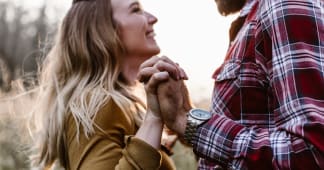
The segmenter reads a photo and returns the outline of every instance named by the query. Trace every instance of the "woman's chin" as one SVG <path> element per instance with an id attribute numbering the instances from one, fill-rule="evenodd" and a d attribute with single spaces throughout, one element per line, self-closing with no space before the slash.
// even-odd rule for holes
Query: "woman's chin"
<path id="1" fill-rule="evenodd" d="M 157 55 L 160 53 L 160 49 L 157 45 L 154 49 L 153 47 L 151 51 L 150 49 L 151 53 L 150 51 L 150 57 Z"/>

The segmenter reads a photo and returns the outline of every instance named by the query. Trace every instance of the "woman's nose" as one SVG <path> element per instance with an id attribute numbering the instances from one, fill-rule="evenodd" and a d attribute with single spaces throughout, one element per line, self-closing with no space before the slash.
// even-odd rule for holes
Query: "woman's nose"
<path id="1" fill-rule="evenodd" d="M 146 12 L 146 14 L 148 18 L 149 23 L 151 24 L 155 24 L 158 20 L 154 15 L 148 12 Z"/>

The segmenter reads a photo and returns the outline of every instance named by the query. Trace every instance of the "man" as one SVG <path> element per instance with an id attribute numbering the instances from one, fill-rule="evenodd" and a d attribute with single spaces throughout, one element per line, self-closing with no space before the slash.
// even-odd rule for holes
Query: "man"
<path id="1" fill-rule="evenodd" d="M 323 0 L 215 0 L 222 15 L 227 15 L 240 10 L 239 20 L 231 26 L 240 27 L 231 29 L 231 43 L 223 65 L 215 71 L 213 77 L 215 81 L 212 103 L 212 108 L 210 112 L 195 109 L 191 106 L 186 89 L 182 81 L 175 81 L 171 79 L 166 83 L 161 83 L 157 88 L 162 117 L 166 125 L 193 146 L 194 152 L 201 158 L 199 162 L 199 169 L 281 169 L 324 169 L 324 4 Z M 153 58 L 142 65 L 140 75 L 140 80 L 145 80 L 161 71 L 169 71 L 166 60 Z M 152 78 L 147 83 L 156 84 Z"/>

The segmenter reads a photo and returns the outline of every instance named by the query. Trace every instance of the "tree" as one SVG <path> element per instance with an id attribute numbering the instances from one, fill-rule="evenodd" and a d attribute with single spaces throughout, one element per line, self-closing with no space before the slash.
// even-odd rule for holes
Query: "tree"
<path id="1" fill-rule="evenodd" d="M 45 0 L 41 7 L 37 9 L 28 9 L 9 0 L 4 1 L 0 1 L 0 55 L 0 88 L 9 90 L 10 86 L 10 82 L 13 80 L 21 77 L 27 75 L 36 77 L 38 64 L 46 54 L 51 46 L 49 43 L 56 31 L 56 26 L 58 22 L 58 18 L 54 18 L 50 23 L 46 12 L 50 9 Z M 38 13 L 38 17 L 31 17 L 34 13 Z"/>
<path id="2" fill-rule="evenodd" d="M 27 154 L 23 152 L 26 146 L 23 141 L 27 134 L 27 129 L 23 127 L 26 115 L 21 113 L 26 111 L 30 105 L 27 101 L 32 101 L 32 98 L 28 98 L 21 101 L 24 105 L 17 105 L 16 101 L 6 101 L 2 95 L 12 95 L 16 94 L 15 90 L 10 91 L 10 85 L 12 80 L 18 79 L 27 75 L 31 75 L 35 78 L 37 71 L 38 61 L 47 53 L 50 46 L 48 43 L 52 36 L 56 31 L 55 26 L 58 22 L 57 18 L 49 22 L 47 14 L 48 7 L 45 2 L 39 9 L 28 9 L 18 4 L 16 4 L 11 0 L 0 0 L 0 81 L 0 169 L 28 169 L 28 161 Z M 23 110 L 16 115 L 7 112 L 15 112 L 14 109 L 20 109 Z M 14 107 L 7 110 L 7 105 L 11 105 Z M 3 91 L 8 92 L 9 93 L 3 94 L 1 93 Z M 35 17 L 31 16 L 37 14 Z"/>
<path id="3" fill-rule="evenodd" d="M 1 87 L 3 91 L 8 92 L 10 89 L 10 83 L 12 79 L 12 73 L 9 67 L 9 64 L 4 56 L 0 54 L 0 87 Z"/>

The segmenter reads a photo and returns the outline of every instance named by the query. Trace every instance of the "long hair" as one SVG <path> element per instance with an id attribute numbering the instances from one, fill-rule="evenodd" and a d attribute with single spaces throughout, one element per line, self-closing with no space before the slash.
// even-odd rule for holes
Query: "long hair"
<path id="1" fill-rule="evenodd" d="M 73 1 L 72 7 L 70 8 L 61 25 L 56 42 L 44 61 L 40 70 L 39 85 L 39 93 L 35 109 L 33 111 L 33 121 L 38 123 L 32 127 L 34 134 L 35 149 L 38 151 L 34 158 L 39 166 L 44 167 L 50 166 L 58 159 L 64 167 L 68 166 L 66 151 L 65 120 L 70 113 L 75 119 L 79 135 L 80 127 L 88 138 L 94 131 L 94 119 L 100 108 L 110 100 L 114 100 L 121 109 L 127 113 L 134 113 L 134 108 L 132 98 L 127 91 L 127 85 L 122 81 L 120 71 L 121 57 L 125 50 L 118 36 L 117 26 L 113 19 L 113 14 L 110 0 L 84 0 L 82 1 Z"/>

